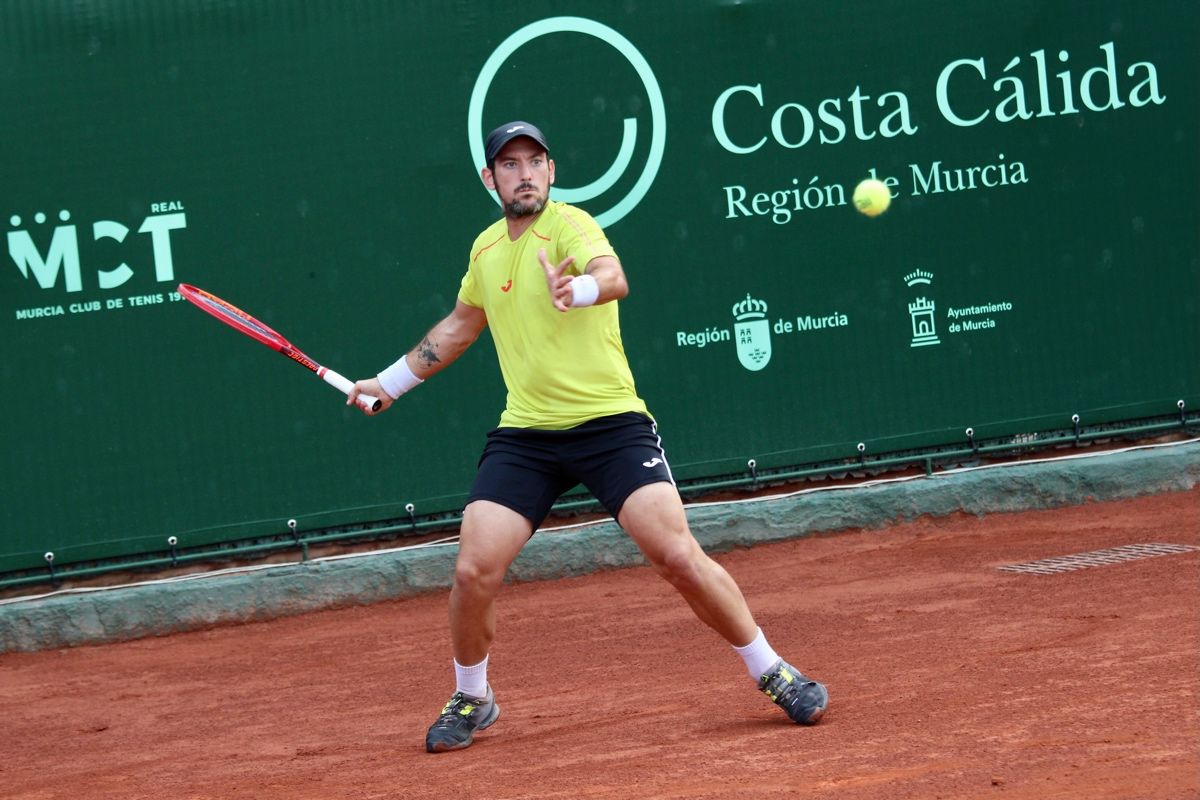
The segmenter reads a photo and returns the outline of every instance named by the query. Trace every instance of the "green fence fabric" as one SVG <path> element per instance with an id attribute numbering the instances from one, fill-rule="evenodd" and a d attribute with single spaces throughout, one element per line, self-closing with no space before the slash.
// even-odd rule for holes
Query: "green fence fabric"
<path id="1" fill-rule="evenodd" d="M 751 457 L 763 468 L 874 454 L 960 442 L 968 426 L 981 438 L 1142 418 L 1199 408 L 1200 176 L 1200 7 L 1193 2 L 879 2 L 870 4 L 664 0 L 660 2 L 138 2 L 9 4 L 0 9 L 0 204 L 8 227 L 0 267 L 0 375 L 3 381 L 1 572 L 41 567 L 47 550 L 62 564 L 163 550 L 169 535 L 188 548 L 283 532 L 290 517 L 307 530 L 460 509 L 484 433 L 496 423 L 505 395 L 490 342 L 483 338 L 462 359 L 375 420 L 362 417 L 310 374 L 198 313 L 173 292 L 179 282 L 193 283 L 248 309 L 319 361 L 356 378 L 388 365 L 452 307 L 473 236 L 500 213 L 479 179 L 482 132 L 509 118 L 531 118 L 548 134 L 557 166 L 556 198 L 581 205 L 601 221 L 623 261 L 633 292 L 621 305 L 623 337 L 640 390 L 659 422 L 676 477 L 688 480 L 740 471 Z M 849 202 L 855 184 L 872 175 L 892 187 L 891 209 L 871 220 Z"/>

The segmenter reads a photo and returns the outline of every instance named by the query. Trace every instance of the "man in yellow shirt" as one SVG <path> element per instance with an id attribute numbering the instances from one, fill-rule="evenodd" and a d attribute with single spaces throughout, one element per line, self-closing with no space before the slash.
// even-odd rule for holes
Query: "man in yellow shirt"
<path id="1" fill-rule="evenodd" d="M 654 422 L 636 391 L 620 337 L 617 302 L 629 292 L 622 266 L 600 226 L 583 210 L 547 199 L 556 174 L 544 134 L 531 123 L 518 121 L 497 127 L 486 137 L 483 182 L 498 194 L 505 215 L 475 239 L 454 310 L 431 329 L 413 349 L 375 378 L 358 381 L 347 403 L 363 392 L 381 397 L 384 412 L 398 397 L 453 362 L 488 327 L 494 340 L 508 396 L 498 427 L 489 434 L 464 513 L 449 608 L 457 689 L 427 733 L 426 750 L 437 752 L 470 746 L 475 732 L 496 722 L 500 710 L 486 676 L 488 655 L 495 631 L 495 599 L 510 565 L 561 494 L 581 482 L 612 514 L 658 572 L 677 589 L 700 619 L 730 643 L 759 687 L 798 724 L 815 724 L 825 712 L 829 693 L 779 657 L 763 635 L 733 578 L 703 552 L 690 531 Z"/>

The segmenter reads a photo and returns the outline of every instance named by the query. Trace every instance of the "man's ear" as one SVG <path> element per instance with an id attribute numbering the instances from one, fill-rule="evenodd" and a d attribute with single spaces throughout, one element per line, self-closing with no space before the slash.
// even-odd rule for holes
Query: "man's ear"
<path id="1" fill-rule="evenodd" d="M 490 190 L 496 191 L 496 187 L 492 171 L 486 167 L 481 169 L 481 178 L 485 186 Z"/>
<path id="2" fill-rule="evenodd" d="M 555 164 L 553 159 L 548 159 L 549 184 L 553 185 L 555 181 Z"/>

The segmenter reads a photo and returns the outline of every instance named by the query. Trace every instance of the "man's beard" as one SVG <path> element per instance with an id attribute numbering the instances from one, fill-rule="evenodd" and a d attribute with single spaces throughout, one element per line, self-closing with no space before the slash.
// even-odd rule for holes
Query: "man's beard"
<path id="1" fill-rule="evenodd" d="M 505 213 L 507 217 L 513 219 L 537 215 L 545 208 L 546 200 L 545 196 L 540 196 L 528 203 L 526 203 L 516 197 L 505 204 Z M 525 187 L 518 187 L 518 192 L 523 191 Z"/>

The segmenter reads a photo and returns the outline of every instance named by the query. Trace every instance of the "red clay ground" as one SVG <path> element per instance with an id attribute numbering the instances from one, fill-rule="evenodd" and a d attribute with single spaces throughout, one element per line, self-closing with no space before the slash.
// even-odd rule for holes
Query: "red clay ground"
<path id="1" fill-rule="evenodd" d="M 832 709 L 816 728 L 793 726 L 754 689 L 736 657 L 647 569 L 630 569 L 569 580 L 509 586 L 503 595 L 491 673 L 504 716 L 467 751 L 431 756 L 422 751 L 423 732 L 452 689 L 444 594 L 122 644 L 0 656 L 0 796 L 11 800 L 41 798 L 756 798 L 1122 798 L 1199 798 L 1200 781 L 1200 551 L 1046 576 L 1006 574 L 998 566 L 1128 544 L 1158 542 L 1200 545 L 1200 489 L 1135 500 L 1019 514 L 925 520 L 877 531 L 809 538 L 719 556 L 738 580 L 777 649 L 832 689 Z"/>

